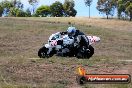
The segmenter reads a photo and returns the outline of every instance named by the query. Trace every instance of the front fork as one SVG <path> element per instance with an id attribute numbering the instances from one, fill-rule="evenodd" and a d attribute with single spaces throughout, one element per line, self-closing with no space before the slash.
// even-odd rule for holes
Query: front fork
<path id="1" fill-rule="evenodd" d="M 49 48 L 47 52 L 47 55 L 49 55 L 53 49 L 51 48 Z"/>

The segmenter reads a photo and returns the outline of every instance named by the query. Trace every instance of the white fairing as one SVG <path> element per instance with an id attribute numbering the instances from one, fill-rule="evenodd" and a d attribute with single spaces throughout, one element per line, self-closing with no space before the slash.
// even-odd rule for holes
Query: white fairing
<path id="1" fill-rule="evenodd" d="M 58 46 L 57 43 L 58 40 L 63 40 L 63 44 L 65 45 L 69 45 L 74 43 L 74 38 L 71 39 L 71 37 L 70 39 L 68 35 L 63 35 L 63 36 L 59 33 L 61 32 L 56 32 L 58 33 L 52 34 L 49 38 L 48 43 L 49 44 L 44 46 L 46 47 L 53 47 L 60 48 L 59 44 Z M 48 46 L 48 45 L 49 45 L 50 46 Z"/>
<path id="2" fill-rule="evenodd" d="M 57 45 L 57 41 L 59 40 L 63 40 L 63 45 L 70 45 L 74 43 L 74 38 L 69 38 L 69 36 L 67 35 L 61 35 L 60 32 L 56 32 L 58 33 L 53 34 L 49 37 L 48 44 L 45 44 L 45 47 L 48 48 L 53 48 L 53 47 L 57 48 L 61 48 L 61 45 Z M 100 38 L 96 36 L 87 36 L 89 41 L 89 43 L 90 45 L 100 41 Z"/>
<path id="3" fill-rule="evenodd" d="M 61 36 L 60 32 L 56 32 L 58 33 L 53 34 L 49 37 L 48 44 L 49 46 L 53 48 L 54 47 L 58 47 L 59 48 L 61 46 L 57 45 L 57 41 L 60 40 L 62 40 L 62 34 Z"/>
<path id="4" fill-rule="evenodd" d="M 100 42 L 100 38 L 96 36 L 87 36 L 89 41 L 89 43 L 90 45 L 96 43 L 96 42 Z"/>
<path id="5" fill-rule="evenodd" d="M 58 33 L 52 34 L 49 38 L 49 40 L 56 40 L 61 38 L 63 36 L 59 33 L 61 32 L 56 32 Z"/>
<path id="6" fill-rule="evenodd" d="M 46 49 L 47 48 L 48 48 L 52 47 L 48 44 L 45 44 Z"/>

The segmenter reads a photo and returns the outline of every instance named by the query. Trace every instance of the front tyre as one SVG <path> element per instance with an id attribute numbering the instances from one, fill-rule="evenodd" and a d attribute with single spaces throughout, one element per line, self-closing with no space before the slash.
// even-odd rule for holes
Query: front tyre
<path id="1" fill-rule="evenodd" d="M 48 53 L 48 48 L 44 47 L 43 47 L 41 48 L 40 48 L 38 52 L 38 56 L 41 58 L 45 58 L 48 57 L 47 51 Z"/>

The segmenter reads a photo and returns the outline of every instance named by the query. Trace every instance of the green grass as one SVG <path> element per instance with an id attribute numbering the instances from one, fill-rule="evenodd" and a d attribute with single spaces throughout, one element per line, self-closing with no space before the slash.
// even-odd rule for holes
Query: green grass
<path id="1" fill-rule="evenodd" d="M 82 19 L 78 18 L 0 18 L 0 70 L 1 74 L 4 79 L 0 77 L 0 87 L 3 88 L 30 88 L 34 87 L 41 88 L 63 88 L 67 87 L 72 88 L 70 87 L 97 88 L 131 88 L 132 84 L 124 84 L 126 85 L 118 84 L 87 84 L 82 86 L 78 85 L 77 85 L 75 77 L 77 73 L 76 71 L 79 66 L 84 66 L 88 73 L 100 73 L 103 69 L 106 74 L 110 72 L 116 72 L 116 70 L 121 70 L 121 72 L 124 73 L 122 70 L 127 70 L 128 72 L 126 73 L 132 74 L 130 69 L 132 66 L 131 62 L 122 62 L 119 60 L 131 60 L 132 54 L 131 49 L 132 51 L 132 32 L 128 29 L 131 29 L 130 23 L 115 21 L 117 22 L 119 26 L 115 29 L 113 24 L 114 20 L 109 21 L 112 26 L 110 26 L 107 29 L 105 24 L 100 23 L 105 21 L 106 20 L 98 19 L 94 19 L 90 20 L 86 19 L 86 23 L 82 17 Z M 60 57 L 54 56 L 50 58 L 46 59 L 30 59 L 33 58 L 38 58 L 37 53 L 37 52 L 42 45 L 43 43 L 47 43 L 48 37 L 53 33 L 60 31 L 66 31 L 67 27 L 69 26 L 67 22 L 73 22 L 76 27 L 88 35 L 92 35 L 99 36 L 101 39 L 100 43 L 93 45 L 95 49 L 95 54 L 89 59 L 78 59 L 74 57 L 71 58 L 67 57 Z M 117 29 L 122 27 L 122 24 L 125 24 L 126 30 L 119 30 Z M 114 70 L 110 69 L 114 67 Z M 7 81 L 8 85 L 5 83 Z M 93 23 L 95 22 L 96 24 Z"/>

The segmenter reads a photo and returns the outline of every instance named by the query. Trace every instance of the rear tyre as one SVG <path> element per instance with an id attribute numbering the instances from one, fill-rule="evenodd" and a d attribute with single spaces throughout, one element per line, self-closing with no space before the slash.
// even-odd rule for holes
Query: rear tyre
<path id="1" fill-rule="evenodd" d="M 91 52 L 88 52 L 87 57 L 88 58 L 92 57 L 92 56 L 94 53 L 94 49 L 90 44 L 89 47 L 89 51 Z"/>
<path id="2" fill-rule="evenodd" d="M 94 53 L 94 48 L 90 45 L 89 44 L 89 48 L 87 48 L 84 46 L 79 49 L 78 48 L 78 52 L 76 56 L 78 58 L 88 58 L 89 60 L 90 56 L 91 58 Z"/>

